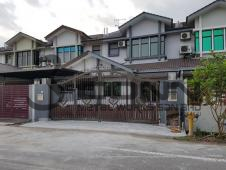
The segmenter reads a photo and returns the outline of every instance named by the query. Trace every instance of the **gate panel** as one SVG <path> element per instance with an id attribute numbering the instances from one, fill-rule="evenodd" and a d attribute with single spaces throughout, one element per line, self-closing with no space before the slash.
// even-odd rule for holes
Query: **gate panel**
<path id="1" fill-rule="evenodd" d="M 0 118 L 19 118 L 28 119 L 29 106 L 28 105 L 29 90 L 29 86 L 27 85 L 3 85 L 1 86 L 0 87 L 0 93 L 1 91 L 0 98 Z"/>
<path id="2" fill-rule="evenodd" d="M 157 124 L 159 123 L 159 117 L 157 107 L 153 107 L 151 104 L 143 103 L 142 104 L 136 103 L 135 98 L 137 93 L 133 93 L 135 85 L 132 90 L 132 80 L 129 82 L 127 75 L 119 74 L 115 72 L 113 73 L 97 71 L 99 72 L 94 71 L 89 73 L 85 73 L 70 81 L 52 86 L 52 92 L 54 88 L 55 89 L 53 93 L 57 93 L 59 100 L 55 103 L 51 105 L 51 111 L 50 115 L 51 119 L 56 120 L 91 120 L 102 121 L 135 122 Z M 58 86 L 57 88 L 53 86 Z"/>

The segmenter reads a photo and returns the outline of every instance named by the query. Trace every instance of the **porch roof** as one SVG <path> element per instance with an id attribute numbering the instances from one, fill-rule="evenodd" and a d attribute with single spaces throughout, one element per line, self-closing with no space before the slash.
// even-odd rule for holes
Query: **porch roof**
<path id="1" fill-rule="evenodd" d="M 19 69 L 5 70 L 4 71 L 0 70 L 0 77 L 17 78 L 24 79 L 28 79 L 45 78 L 52 78 L 60 76 L 58 77 L 72 76 L 79 73 L 78 71 L 62 68 L 38 68 L 36 69 L 31 69 L 27 70 L 23 69 Z"/>
<path id="2" fill-rule="evenodd" d="M 117 62 L 103 56 L 98 55 L 89 51 L 88 51 L 84 53 L 80 56 L 71 60 L 71 61 L 63 65 L 62 68 L 71 68 L 73 64 L 74 64 L 79 61 L 85 59 L 87 57 L 93 57 L 97 59 L 101 60 L 114 66 L 118 68 L 133 74 L 134 70 L 133 72 L 133 69 L 130 68 L 125 65 L 123 65 Z"/>
<path id="3" fill-rule="evenodd" d="M 200 59 L 184 59 L 180 58 L 182 59 L 170 59 L 166 61 L 154 63 L 137 64 L 129 65 L 128 66 L 129 68 L 134 69 L 138 72 L 159 72 L 170 71 L 187 70 L 192 70 L 197 66 L 200 64 Z"/>
<path id="4" fill-rule="evenodd" d="M 21 70 L 19 68 L 6 64 L 1 64 L 0 62 L 0 74 L 3 73 L 12 72 Z"/>

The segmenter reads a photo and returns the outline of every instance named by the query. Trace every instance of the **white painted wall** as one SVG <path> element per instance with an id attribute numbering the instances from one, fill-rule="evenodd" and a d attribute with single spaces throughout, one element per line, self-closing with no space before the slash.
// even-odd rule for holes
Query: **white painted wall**
<path id="1" fill-rule="evenodd" d="M 0 54 L 0 64 L 5 64 L 5 55 L 4 54 Z"/>
<path id="2" fill-rule="evenodd" d="M 165 53 L 168 58 L 169 59 L 182 58 L 183 56 L 184 55 L 180 55 L 180 46 L 183 45 L 191 45 L 193 50 L 194 50 L 194 39 L 192 34 L 192 39 L 187 41 L 181 41 L 180 38 L 180 33 L 176 33 L 174 34 L 168 34 L 166 38 L 165 51 Z"/>
<path id="3" fill-rule="evenodd" d="M 69 46 L 73 45 L 77 45 L 81 44 L 80 35 L 79 37 L 78 33 L 76 33 L 69 31 L 65 31 L 55 37 L 53 41 L 53 46 L 56 47 Z"/>
<path id="4" fill-rule="evenodd" d="M 20 39 L 20 40 L 16 42 L 15 47 L 16 50 L 18 51 L 31 50 L 32 48 L 32 40 L 31 40 L 27 38 L 24 38 Z"/>
<path id="5" fill-rule="evenodd" d="M 200 106 L 194 106 L 194 108 L 191 107 L 189 110 L 189 111 L 193 111 L 201 114 L 201 116 L 195 121 L 195 125 L 194 130 L 198 129 L 197 128 L 201 130 L 201 131 L 212 132 L 218 132 L 218 128 L 216 123 L 211 113 L 210 108 L 209 106 L 201 106 L 201 111 L 199 107 Z"/>
<path id="6" fill-rule="evenodd" d="M 204 29 L 208 28 L 206 29 L 213 28 L 222 27 L 222 26 L 226 27 L 226 19 L 225 21 L 226 13 L 226 9 L 224 8 L 218 7 L 220 8 L 216 8 L 216 9 L 201 16 L 202 17 L 202 21 L 201 25 L 203 29 Z M 195 28 L 199 28 L 199 20 L 198 17 L 195 21 Z"/>
<path id="7" fill-rule="evenodd" d="M 71 69 L 79 71 L 86 72 L 87 70 L 87 72 L 92 70 L 96 70 L 97 62 L 98 61 L 94 58 L 89 57 L 87 58 L 86 58 L 82 60 L 81 60 L 74 64 L 70 66 L 70 70 Z"/>
<path id="8" fill-rule="evenodd" d="M 101 55 L 107 58 L 109 58 L 109 59 L 122 64 L 123 63 L 125 63 L 125 59 L 127 58 L 127 48 L 120 48 L 119 51 L 119 56 L 113 57 L 109 57 L 108 52 L 108 43 L 104 43 L 101 47 Z"/>
<path id="9" fill-rule="evenodd" d="M 132 36 L 137 36 L 146 35 L 153 34 L 157 34 L 159 30 L 158 29 L 158 21 L 154 21 L 146 19 L 138 23 L 133 26 L 132 27 Z M 164 24 L 162 24 L 162 32 L 166 31 L 163 29 L 165 29 Z M 128 33 L 127 31 L 127 35 L 128 37 Z"/>

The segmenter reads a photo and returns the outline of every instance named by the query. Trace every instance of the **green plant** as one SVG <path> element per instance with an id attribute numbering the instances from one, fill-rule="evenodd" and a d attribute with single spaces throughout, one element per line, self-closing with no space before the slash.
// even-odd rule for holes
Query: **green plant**
<path id="1" fill-rule="evenodd" d="M 211 113 L 218 126 L 218 136 L 220 137 L 224 135 L 224 124 L 226 117 L 226 111 L 223 109 L 225 108 L 224 103 L 224 99 L 223 99 L 226 93 L 226 62 L 225 55 L 223 54 L 213 54 L 210 56 L 202 59 L 201 62 L 200 66 L 196 68 L 193 72 L 193 79 L 188 82 L 192 86 L 200 89 L 200 97 L 203 98 L 204 102 L 210 107 Z"/>

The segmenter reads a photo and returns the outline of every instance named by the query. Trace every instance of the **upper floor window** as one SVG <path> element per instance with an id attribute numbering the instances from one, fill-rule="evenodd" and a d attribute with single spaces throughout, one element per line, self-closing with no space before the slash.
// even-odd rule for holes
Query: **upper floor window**
<path id="1" fill-rule="evenodd" d="M 142 57 L 146 57 L 149 56 L 149 38 L 142 38 L 141 41 L 141 55 Z"/>
<path id="2" fill-rule="evenodd" d="M 141 55 L 139 55 L 140 51 L 139 53 L 140 47 L 140 42 L 139 44 L 140 40 L 139 39 L 135 39 L 133 40 L 132 41 L 132 58 L 137 58 Z"/>
<path id="3" fill-rule="evenodd" d="M 18 67 L 22 67 L 31 66 L 32 65 L 31 56 L 31 51 L 25 51 L 21 52 L 17 52 L 16 56 L 17 54 L 17 65 Z"/>
<path id="4" fill-rule="evenodd" d="M 5 63 L 11 65 L 13 64 L 13 59 L 12 55 L 6 55 L 5 58 Z"/>
<path id="5" fill-rule="evenodd" d="M 158 37 L 151 37 L 150 47 L 151 49 L 151 56 L 157 56 L 158 54 Z"/>
<path id="6" fill-rule="evenodd" d="M 20 52 L 17 52 L 16 55 L 17 66 L 20 67 L 26 67 L 34 65 L 38 65 L 39 63 L 39 51 L 24 51 Z M 10 57 L 6 60 L 9 60 L 6 62 L 12 62 L 11 60 L 13 59 Z"/>
<path id="7" fill-rule="evenodd" d="M 224 29 L 214 29 L 212 30 L 206 30 L 202 31 L 202 34 L 200 35 L 199 31 L 195 32 L 195 51 L 196 53 L 200 52 L 200 38 L 202 38 L 202 51 L 205 52 L 209 52 L 213 50 L 216 51 L 221 51 L 225 49 L 225 40 Z M 200 37 L 201 36 L 203 37 Z"/>
<path id="8" fill-rule="evenodd" d="M 211 51 L 212 49 L 212 31 L 210 30 L 206 30 L 208 31 L 203 31 L 202 34 L 203 47 L 203 51 Z"/>
<path id="9" fill-rule="evenodd" d="M 213 31 L 214 43 L 214 50 L 224 50 L 224 30 L 222 29 L 216 29 Z"/>
<path id="10" fill-rule="evenodd" d="M 78 45 L 79 46 L 73 46 L 61 47 L 57 48 L 57 55 L 60 61 L 57 62 L 59 63 L 66 63 L 73 59 L 74 58 L 82 54 L 83 50 L 82 46 Z"/>
<path id="11" fill-rule="evenodd" d="M 195 51 L 197 54 L 200 50 L 200 46 L 199 37 L 199 32 L 195 32 Z"/>
<path id="12" fill-rule="evenodd" d="M 94 45 L 92 48 L 93 53 L 98 54 L 96 55 L 101 55 L 101 49 L 100 45 Z"/>
<path id="13" fill-rule="evenodd" d="M 158 37 L 159 36 L 154 36 L 156 37 L 147 37 L 139 39 L 133 39 L 132 42 L 132 58 L 142 58 L 156 56 L 161 55 L 165 55 L 165 37 L 163 36 L 162 35 L 160 41 Z M 128 40 L 127 43 L 127 54 L 130 54 L 130 45 Z"/>
<path id="14" fill-rule="evenodd" d="M 116 42 L 114 43 L 110 43 L 109 46 L 109 56 L 112 57 L 119 56 L 119 50 L 118 43 Z"/>

